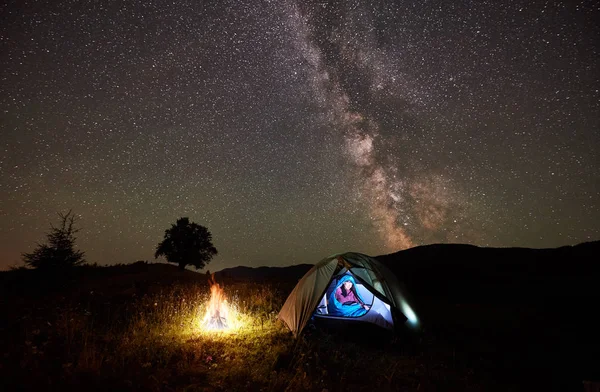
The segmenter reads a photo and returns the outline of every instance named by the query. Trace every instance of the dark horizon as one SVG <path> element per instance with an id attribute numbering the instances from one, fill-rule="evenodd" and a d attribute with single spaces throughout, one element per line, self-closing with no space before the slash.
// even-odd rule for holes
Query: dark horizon
<path id="1" fill-rule="evenodd" d="M 208 228 L 219 253 L 207 268 L 218 270 L 235 266 L 279 266 L 315 262 L 333 253 L 350 251 L 377 256 L 428 243 L 462 243 L 493 247 L 556 248 L 600 239 L 600 192 L 598 180 L 600 138 L 599 9 L 593 2 L 570 4 L 527 1 L 469 4 L 377 2 L 373 4 L 283 0 L 183 3 L 168 7 L 157 1 L 79 4 L 14 2 L 4 7 L 0 33 L 0 131 L 6 146 L 0 150 L 0 271 L 21 264 L 21 253 L 31 252 L 60 214 L 71 209 L 80 218 L 77 244 L 90 263 L 113 264 L 150 260 L 166 229 L 182 216 Z"/>
<path id="2" fill-rule="evenodd" d="M 561 257 L 560 250 L 566 248 L 579 248 L 588 245 L 585 251 L 579 250 L 583 252 L 579 255 L 584 257 L 579 262 L 587 263 L 585 256 L 589 255 L 590 247 L 600 247 L 600 240 L 594 240 L 576 244 L 545 248 L 509 247 L 484 247 L 471 244 L 457 243 L 440 243 L 420 245 L 412 248 L 405 249 L 390 253 L 366 255 L 381 260 L 397 260 L 402 264 L 401 259 L 398 259 L 398 255 L 405 251 L 415 251 L 421 256 L 426 255 L 428 260 L 432 258 L 432 254 L 437 254 L 439 258 L 450 262 L 448 265 L 454 265 L 455 260 L 444 252 L 451 250 L 455 256 L 460 253 L 462 257 L 467 256 L 473 258 L 477 253 L 473 250 L 486 252 L 486 256 L 492 256 L 496 259 L 506 257 L 506 251 L 514 253 L 505 262 L 510 263 L 515 261 L 511 258 L 517 255 L 513 252 L 530 251 L 552 251 L 554 258 Z M 209 273 L 212 274 L 223 272 L 226 270 L 239 270 L 240 268 L 254 270 L 264 268 L 269 269 L 292 268 L 302 266 L 312 266 L 323 260 L 336 254 L 353 253 L 361 253 L 351 250 L 345 250 L 326 255 L 314 260 L 305 260 L 295 264 L 281 265 L 270 265 L 266 264 L 258 265 L 237 265 L 225 267 L 216 266 L 210 263 L 199 270 L 190 265 L 186 266 L 185 270 L 205 275 Z M 156 259 L 135 260 L 128 263 L 96 264 L 100 267 L 118 267 L 131 265 L 142 262 L 142 263 L 168 265 L 174 268 L 179 269 L 176 263 L 170 263 L 162 258 Z M 414 252 L 409 257 L 414 262 Z M 16 267 L 26 267 L 23 263 Z M 87 266 L 93 263 L 86 263 Z M 561 259 L 561 263 L 565 261 Z M 8 269 L 0 271 L 8 271 Z"/>

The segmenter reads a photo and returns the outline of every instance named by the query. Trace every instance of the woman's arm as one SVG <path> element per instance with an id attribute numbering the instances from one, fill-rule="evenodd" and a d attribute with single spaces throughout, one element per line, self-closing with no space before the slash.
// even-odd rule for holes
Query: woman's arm
<path id="1" fill-rule="evenodd" d="M 352 289 L 353 295 L 357 302 L 362 306 L 366 305 L 363 302 L 357 292 L 356 288 L 354 287 L 352 287 Z"/>
<path id="2" fill-rule="evenodd" d="M 370 309 L 370 305 L 366 305 L 361 299 L 357 292 L 357 291 L 354 286 L 352 289 L 353 290 L 353 294 L 356 300 L 365 310 L 369 310 Z"/>
<path id="3" fill-rule="evenodd" d="M 342 304 L 344 303 L 346 299 L 344 297 L 342 293 L 341 287 L 338 287 L 335 292 L 335 298 Z"/>

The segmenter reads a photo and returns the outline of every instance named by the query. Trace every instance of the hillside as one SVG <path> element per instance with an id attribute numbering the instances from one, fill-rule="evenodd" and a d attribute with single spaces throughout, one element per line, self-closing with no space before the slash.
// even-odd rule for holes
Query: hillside
<path id="1" fill-rule="evenodd" d="M 440 244 L 424 246 L 377 257 L 395 273 L 403 283 L 425 326 L 432 333 L 483 360 L 493 362 L 494 366 L 524 378 L 535 376 L 548 380 L 552 377 L 573 380 L 600 379 L 600 324 L 596 316 L 600 295 L 598 285 L 600 281 L 600 241 L 551 249 L 503 248 L 483 248 L 467 245 Z"/>
<path id="2" fill-rule="evenodd" d="M 208 275 L 165 264 L 138 263 L 106 267 L 80 267 L 56 276 L 30 270 L 0 272 L 0 314 L 0 350 L 7 353 L 0 362 L 0 390 L 41 390 L 51 384 L 61 390 L 194 390 L 211 391 L 234 390 L 321 390 L 485 391 L 528 390 L 581 391 L 582 381 L 600 380 L 600 342 L 595 312 L 600 299 L 597 288 L 599 242 L 552 249 L 481 248 L 468 245 L 429 245 L 377 257 L 394 271 L 406 287 L 424 328 L 420 334 L 407 340 L 405 336 L 375 344 L 374 336 L 346 335 L 324 330 L 309 331 L 298 342 L 277 320 L 277 314 L 290 291 L 312 265 L 308 264 L 284 267 L 235 267 L 214 274 L 246 322 L 244 329 L 221 338 L 199 332 L 195 319 L 208 300 Z"/>
<path id="3" fill-rule="evenodd" d="M 459 244 L 440 244 L 421 246 L 386 255 L 376 257 L 393 271 L 415 296 L 451 297 L 457 301 L 471 301 L 474 297 L 501 300 L 507 297 L 519 299 L 562 296 L 593 297 L 599 295 L 595 287 L 600 275 L 600 240 L 572 246 L 543 249 L 517 248 L 490 248 Z"/>
<path id="4" fill-rule="evenodd" d="M 215 278 L 218 280 L 239 280 L 237 281 L 251 280 L 256 282 L 273 281 L 290 281 L 294 282 L 301 278 L 314 265 L 308 264 L 300 264 L 296 265 L 283 267 L 257 267 L 255 268 L 242 266 L 224 269 L 215 273 Z"/>

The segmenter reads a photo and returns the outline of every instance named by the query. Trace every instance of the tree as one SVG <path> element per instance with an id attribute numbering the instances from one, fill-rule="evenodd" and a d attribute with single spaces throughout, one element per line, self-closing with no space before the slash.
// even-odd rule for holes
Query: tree
<path id="1" fill-rule="evenodd" d="M 76 219 L 70 210 L 67 214 L 59 213 L 60 221 L 60 226 L 56 227 L 51 224 L 51 229 L 47 235 L 47 244 L 38 244 L 33 253 L 22 253 L 22 259 L 26 265 L 37 269 L 54 270 L 69 268 L 86 263 L 83 252 L 75 249 L 75 234 L 80 230 L 75 228 Z"/>
<path id="2" fill-rule="evenodd" d="M 206 227 L 197 224 L 189 221 L 188 217 L 182 217 L 176 221 L 176 223 L 166 230 L 163 241 L 158 244 L 155 253 L 155 258 L 164 255 L 168 262 L 178 264 L 182 270 L 188 265 L 192 265 L 198 269 L 202 268 L 209 263 L 213 256 L 217 255 L 217 249 L 213 246 L 211 234 Z"/>

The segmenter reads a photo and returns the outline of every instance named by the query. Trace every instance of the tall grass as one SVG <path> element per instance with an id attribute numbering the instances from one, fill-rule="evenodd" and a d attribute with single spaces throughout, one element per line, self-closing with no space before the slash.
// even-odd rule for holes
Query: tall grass
<path id="1" fill-rule="evenodd" d="M 5 332 L 13 337 L 3 343 L 10 358 L 5 355 L 0 372 L 10 376 L 9 380 L 4 379 L 6 389 L 38 389 L 69 390 L 218 391 L 327 391 L 417 390 L 424 377 L 444 382 L 457 381 L 454 369 L 450 372 L 434 359 L 418 352 L 406 353 L 397 341 L 388 341 L 372 346 L 373 336 L 352 338 L 315 330 L 296 340 L 276 317 L 288 293 L 274 285 L 243 283 L 225 285 L 225 292 L 241 327 L 229 332 L 205 331 L 199 326 L 209 298 L 208 285 L 189 284 L 173 285 L 141 296 L 104 296 L 94 292 L 50 299 L 40 308 L 29 307 Z M 468 385 L 458 378 L 464 388 Z"/>
<path id="2" fill-rule="evenodd" d="M 164 388 L 192 390 L 196 387 L 234 390 L 258 387 L 263 390 L 280 390 L 271 370 L 281 354 L 288 351 L 293 342 L 289 334 L 276 319 L 276 311 L 283 299 L 274 297 L 275 291 L 263 286 L 248 284 L 238 284 L 225 289 L 229 303 L 242 327 L 231 332 L 206 331 L 201 328 L 200 321 L 206 310 L 209 294 L 206 285 L 178 285 L 128 301 L 94 297 L 94 292 L 84 298 L 58 298 L 38 308 L 31 307 L 21 314 L 12 326 L 12 333 L 20 335 L 21 341 L 5 341 L 3 345 L 11 346 L 7 352 L 21 352 L 16 360 L 19 365 L 4 358 L 2 369 L 11 373 L 10 387 L 33 387 L 50 379 L 64 389 L 77 389 L 82 379 L 93 380 L 95 386 L 103 385 L 134 390 L 160 390 Z"/>

